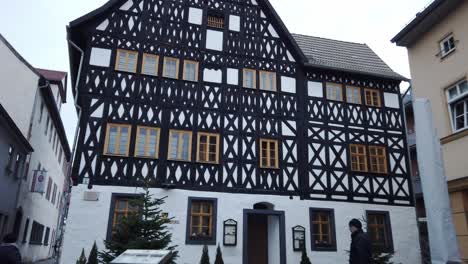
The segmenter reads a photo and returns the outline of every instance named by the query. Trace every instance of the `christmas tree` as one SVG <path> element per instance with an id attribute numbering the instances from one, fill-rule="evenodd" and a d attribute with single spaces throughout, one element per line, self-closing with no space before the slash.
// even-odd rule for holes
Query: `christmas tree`
<path id="1" fill-rule="evenodd" d="M 301 260 L 300 264 L 312 264 L 310 260 L 307 255 L 306 249 L 304 248 L 303 247 Z"/>
<path id="2" fill-rule="evenodd" d="M 83 248 L 80 256 L 80 257 L 76 262 L 76 264 L 86 264 L 87 260 L 85 256 L 84 250 Z"/>
<path id="3" fill-rule="evenodd" d="M 128 249 L 155 250 L 170 250 L 172 253 L 169 262 L 171 264 L 175 264 L 175 260 L 178 256 L 178 252 L 175 250 L 176 246 L 171 246 L 172 235 L 168 230 L 167 225 L 174 219 L 163 216 L 160 206 L 164 204 L 166 197 L 159 199 L 153 198 L 148 188 L 145 188 L 145 193 L 140 197 L 130 201 L 131 208 L 137 208 L 135 212 L 122 219 L 114 231 L 111 240 L 103 241 L 107 249 L 98 253 L 102 262 L 109 263 Z"/>
<path id="4" fill-rule="evenodd" d="M 208 247 L 205 245 L 203 248 L 202 254 L 200 262 L 200 264 L 210 264 L 209 254 L 208 251 Z"/>
<path id="5" fill-rule="evenodd" d="M 98 252 L 96 242 L 94 242 L 92 249 L 88 258 L 87 264 L 98 264 Z"/>
<path id="6" fill-rule="evenodd" d="M 224 264 L 224 263 L 221 250 L 219 244 L 218 245 L 216 255 L 216 256 L 214 264 Z"/>

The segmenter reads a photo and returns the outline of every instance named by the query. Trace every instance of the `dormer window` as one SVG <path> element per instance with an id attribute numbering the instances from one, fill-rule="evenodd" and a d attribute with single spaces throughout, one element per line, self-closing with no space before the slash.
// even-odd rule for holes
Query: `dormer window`
<path id="1" fill-rule="evenodd" d="M 209 12 L 208 15 L 207 26 L 211 28 L 223 29 L 224 27 L 224 16 L 218 14 L 214 14 Z"/>
<path id="2" fill-rule="evenodd" d="M 456 45 L 455 47 L 456 42 L 454 38 L 453 34 L 450 34 L 440 42 L 441 56 L 442 57 L 444 57 L 452 52 L 456 49 Z"/>

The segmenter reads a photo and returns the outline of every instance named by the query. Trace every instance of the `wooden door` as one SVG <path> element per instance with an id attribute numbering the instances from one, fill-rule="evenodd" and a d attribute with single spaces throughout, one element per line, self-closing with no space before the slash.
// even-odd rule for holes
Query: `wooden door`
<path id="1" fill-rule="evenodd" d="M 248 216 L 248 250 L 247 248 L 248 256 L 248 264 L 268 264 L 268 215 L 257 215 L 253 214 Z"/>

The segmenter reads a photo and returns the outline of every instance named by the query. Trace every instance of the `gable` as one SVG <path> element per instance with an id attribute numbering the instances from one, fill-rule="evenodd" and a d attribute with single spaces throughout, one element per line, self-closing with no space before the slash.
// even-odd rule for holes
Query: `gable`
<path id="1" fill-rule="evenodd" d="M 100 8 L 70 23 L 70 31 L 75 38 L 81 33 L 90 34 L 102 34 L 127 37 L 129 42 L 133 40 L 158 42 L 162 44 L 178 44 L 185 47 L 198 48 L 204 48 L 209 42 L 204 42 L 207 35 L 211 32 L 206 29 L 206 17 L 209 12 L 216 12 L 224 16 L 226 27 L 224 34 L 225 50 L 231 54 L 247 56 L 255 56 L 264 59 L 280 60 L 290 62 L 305 61 L 306 58 L 293 39 L 281 20 L 267 0 L 249 0 L 243 1 L 211 0 L 204 2 L 197 0 L 174 1 L 158 0 L 147 1 L 139 0 L 111 0 Z"/>

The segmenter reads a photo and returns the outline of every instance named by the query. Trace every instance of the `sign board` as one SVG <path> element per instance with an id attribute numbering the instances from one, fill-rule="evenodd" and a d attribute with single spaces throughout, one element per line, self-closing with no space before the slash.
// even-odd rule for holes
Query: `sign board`
<path id="1" fill-rule="evenodd" d="M 34 170 L 33 172 L 34 174 L 33 175 L 32 192 L 43 193 L 45 192 L 46 181 L 47 177 L 47 172 L 44 168 L 43 170 Z"/>
<path id="2" fill-rule="evenodd" d="M 171 255 L 171 251 L 165 250 L 127 250 L 118 257 L 111 262 L 111 264 L 167 264 Z"/>

